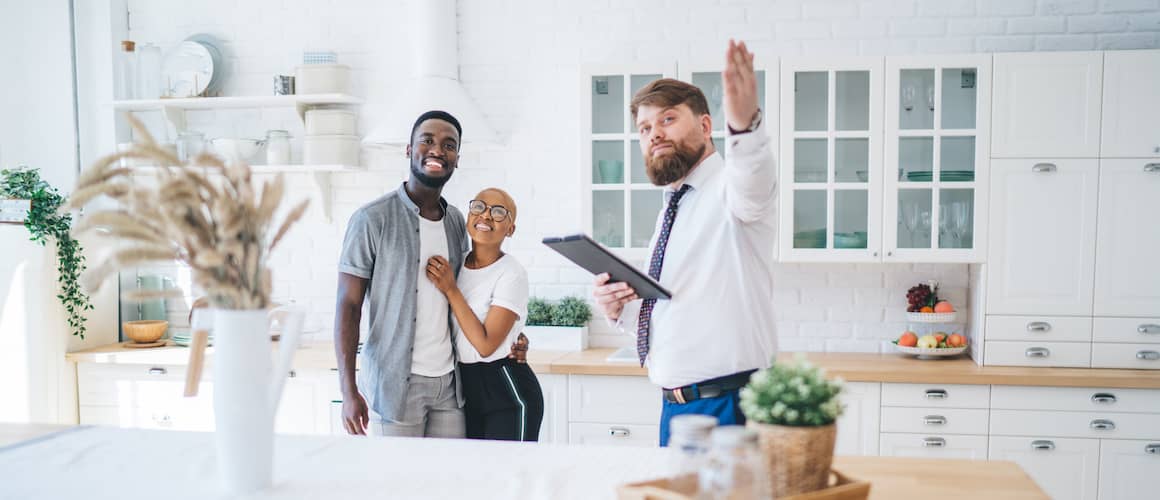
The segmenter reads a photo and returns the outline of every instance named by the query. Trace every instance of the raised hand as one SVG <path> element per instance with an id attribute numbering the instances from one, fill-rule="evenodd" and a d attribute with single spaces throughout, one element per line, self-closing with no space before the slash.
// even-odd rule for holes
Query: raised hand
<path id="1" fill-rule="evenodd" d="M 748 129 L 758 110 L 758 99 L 756 74 L 753 65 L 754 55 L 748 51 L 744 42 L 736 42 L 730 39 L 726 57 L 726 66 L 722 74 L 724 91 L 724 102 L 725 118 L 729 128 L 739 131 Z"/>

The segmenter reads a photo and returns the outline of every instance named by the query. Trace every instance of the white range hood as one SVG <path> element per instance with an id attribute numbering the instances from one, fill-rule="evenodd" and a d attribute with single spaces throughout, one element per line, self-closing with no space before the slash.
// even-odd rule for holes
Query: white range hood
<path id="1" fill-rule="evenodd" d="M 475 149 L 499 146 L 499 139 L 472 98 L 464 90 L 458 79 L 457 13 L 455 0 L 410 0 L 404 5 L 413 20 L 408 24 L 416 29 L 411 38 L 415 44 L 411 51 L 414 58 L 415 73 L 389 102 L 387 117 L 383 123 L 379 123 L 363 140 L 365 146 L 395 149 L 403 149 L 409 142 L 414 119 L 424 112 L 431 110 L 441 110 L 449 112 L 459 120 L 463 129 L 463 145 Z"/>

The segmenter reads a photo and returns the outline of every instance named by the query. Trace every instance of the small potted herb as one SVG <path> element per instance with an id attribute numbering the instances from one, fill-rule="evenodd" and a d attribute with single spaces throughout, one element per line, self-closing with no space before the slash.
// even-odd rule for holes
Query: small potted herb
<path id="1" fill-rule="evenodd" d="M 567 297 L 555 303 L 534 297 L 529 300 L 527 319 L 524 332 L 529 339 L 530 344 L 539 350 L 582 351 L 588 347 L 588 331 L 587 324 L 592 316 L 591 309 L 586 301 L 576 297 Z"/>

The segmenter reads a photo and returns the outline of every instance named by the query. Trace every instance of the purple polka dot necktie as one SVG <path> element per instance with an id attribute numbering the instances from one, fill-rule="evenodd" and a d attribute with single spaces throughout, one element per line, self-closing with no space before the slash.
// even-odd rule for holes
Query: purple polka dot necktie
<path id="1" fill-rule="evenodd" d="M 685 184 L 677 191 L 671 197 L 666 208 L 660 233 L 650 261 L 648 275 L 659 282 L 665 253 L 668 241 L 677 212 L 679 201 L 692 186 Z M 649 334 L 651 323 L 651 315 L 656 302 L 655 298 L 644 299 L 639 313 L 637 337 L 637 351 L 641 366 L 644 366 L 649 348 Z"/>

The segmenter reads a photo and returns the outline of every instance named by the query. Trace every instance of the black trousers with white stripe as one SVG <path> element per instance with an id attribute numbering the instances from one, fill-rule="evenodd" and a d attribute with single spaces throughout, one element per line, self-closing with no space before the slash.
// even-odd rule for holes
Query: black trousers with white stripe
<path id="1" fill-rule="evenodd" d="M 530 367 L 505 358 L 497 361 L 481 363 L 460 363 L 461 383 L 465 398 L 466 436 L 471 439 L 512 440 L 517 441 L 537 441 L 543 415 L 543 394 L 538 380 Z"/>

